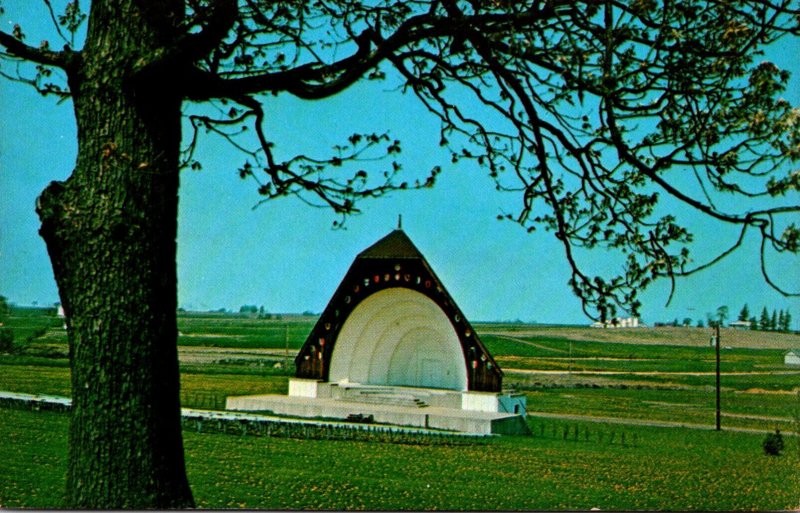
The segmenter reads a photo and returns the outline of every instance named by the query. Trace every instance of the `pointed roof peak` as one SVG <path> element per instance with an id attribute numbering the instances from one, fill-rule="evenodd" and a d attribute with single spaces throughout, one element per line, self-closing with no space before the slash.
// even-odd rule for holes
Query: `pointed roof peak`
<path id="1" fill-rule="evenodd" d="M 359 254 L 357 258 L 394 258 L 417 259 L 423 258 L 421 253 L 402 229 L 399 228 L 394 230 Z"/>

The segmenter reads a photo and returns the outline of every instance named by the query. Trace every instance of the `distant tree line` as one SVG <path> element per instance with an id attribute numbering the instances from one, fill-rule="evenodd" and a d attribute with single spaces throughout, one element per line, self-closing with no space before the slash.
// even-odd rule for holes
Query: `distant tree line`
<path id="1" fill-rule="evenodd" d="M 6 353 L 11 352 L 15 349 L 14 342 L 14 334 L 12 330 L 4 325 L 6 318 L 10 313 L 10 306 L 6 297 L 1 295 L 0 296 L 0 353 Z"/>
<path id="2" fill-rule="evenodd" d="M 272 319 L 273 315 L 265 310 L 264 306 L 257 307 L 256 305 L 242 305 L 239 310 L 239 313 L 244 316 L 253 318 L 254 317 L 261 319 Z"/>
<path id="3" fill-rule="evenodd" d="M 749 307 L 746 303 L 740 311 L 737 320 L 745 322 L 749 321 L 751 330 L 769 331 L 790 332 L 792 317 L 788 308 L 779 310 L 773 308 L 771 314 L 766 306 L 762 308 L 761 313 L 758 319 L 750 313 Z"/>
<path id="4" fill-rule="evenodd" d="M 763 307 L 760 315 L 758 319 L 751 313 L 748 304 L 744 304 L 738 315 L 736 320 L 740 322 L 749 322 L 750 330 L 788 332 L 791 331 L 791 325 L 792 317 L 788 308 L 779 310 L 775 309 L 770 313 L 767 307 Z M 725 322 L 729 316 L 729 312 L 728 307 L 723 305 L 718 308 L 715 314 L 707 313 L 705 322 L 701 319 L 696 320 L 696 326 L 701 328 L 707 325 L 708 327 L 725 326 Z M 683 325 L 688 326 L 689 319 L 684 319 Z M 674 323 L 677 325 L 677 318 Z"/>

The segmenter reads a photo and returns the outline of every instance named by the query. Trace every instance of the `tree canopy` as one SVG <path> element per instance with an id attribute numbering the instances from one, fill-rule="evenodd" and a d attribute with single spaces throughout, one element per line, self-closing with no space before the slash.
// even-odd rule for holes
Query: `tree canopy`
<path id="1" fill-rule="evenodd" d="M 192 153 L 206 130 L 221 134 L 246 155 L 239 169 L 241 176 L 253 178 L 266 199 L 292 194 L 347 215 L 357 210 L 356 201 L 392 190 L 432 185 L 441 167 L 413 182 L 398 174 L 400 144 L 377 127 L 373 134 L 344 134 L 334 156 L 280 155 L 271 140 L 262 98 L 278 93 L 313 100 L 328 98 L 362 80 L 384 80 L 417 97 L 441 123 L 441 145 L 450 149 L 452 163 L 471 159 L 486 169 L 499 189 L 519 191 L 519 209 L 503 216 L 531 231 L 542 228 L 554 232 L 572 269 L 570 284 L 590 314 L 609 317 L 617 304 L 637 310 L 637 292 L 657 278 L 687 275 L 712 265 L 739 247 L 749 231 L 762 240 L 761 272 L 770 286 L 791 294 L 770 272 L 765 261 L 768 252 L 797 253 L 800 231 L 793 220 L 800 208 L 791 197 L 800 183 L 800 174 L 792 167 L 800 155 L 799 112 L 780 96 L 790 75 L 764 58 L 764 49 L 798 33 L 798 8 L 791 2 L 522 1 L 345 1 L 289 2 L 191 0 L 142 2 L 141 14 L 164 37 L 164 47 L 123 64 L 131 76 L 161 75 L 189 103 L 209 103 L 217 109 L 187 109 L 194 132 L 185 135 L 184 165 L 200 167 Z M 5 49 L 3 74 L 28 81 L 44 94 L 69 96 L 69 85 L 52 80 L 50 67 L 77 67 L 85 52 L 75 47 L 75 35 L 86 17 L 78 2 L 68 2 L 56 11 L 55 2 L 45 2 L 65 43 L 62 51 L 47 43 L 25 44 L 24 26 L 0 37 Z M 694 262 L 690 252 L 695 234 L 662 205 L 674 202 L 717 222 L 738 227 L 738 235 L 709 262 Z M 619 255 L 620 271 L 591 272 L 580 259 L 582 248 L 610 250 Z M 39 64 L 33 76 L 16 71 L 20 58 Z M 382 155 L 390 158 L 377 166 L 362 162 Z"/>

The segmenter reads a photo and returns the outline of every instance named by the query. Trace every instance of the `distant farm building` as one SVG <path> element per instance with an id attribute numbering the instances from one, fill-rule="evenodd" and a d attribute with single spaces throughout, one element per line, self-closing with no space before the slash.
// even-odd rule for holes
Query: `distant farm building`
<path id="1" fill-rule="evenodd" d="M 737 320 L 729 323 L 729 327 L 734 329 L 745 330 L 750 330 L 752 326 L 751 321 L 741 320 Z"/>
<path id="2" fill-rule="evenodd" d="M 516 433 L 525 431 L 525 396 L 501 392 L 503 373 L 474 330 L 421 253 L 401 229 L 396 229 L 358 255 L 296 357 L 296 377 L 289 382 L 289 396 L 252 396 L 228 398 L 227 408 L 239 410 L 266 410 L 285 415 L 361 419 L 393 424 L 479 433 Z"/>
<path id="3" fill-rule="evenodd" d="M 56 313 L 57 317 L 63 319 L 62 328 L 66 330 L 67 326 L 65 312 L 63 305 L 60 303 L 56 303 L 57 310 Z"/>
<path id="4" fill-rule="evenodd" d="M 596 322 L 590 325 L 590 327 L 595 328 L 633 328 L 644 327 L 644 324 L 640 324 L 640 321 L 638 317 L 634 317 L 622 318 L 618 317 L 618 318 L 607 320 L 604 322 Z"/>
<path id="5" fill-rule="evenodd" d="M 784 354 L 784 362 L 786 366 L 800 367 L 800 349 L 793 349 Z"/>

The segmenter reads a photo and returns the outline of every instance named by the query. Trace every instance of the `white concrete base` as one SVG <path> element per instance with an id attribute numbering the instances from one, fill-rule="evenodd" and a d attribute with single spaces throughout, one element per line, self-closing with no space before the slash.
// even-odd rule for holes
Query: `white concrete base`
<path id="1" fill-rule="evenodd" d="M 294 380 L 290 381 L 289 396 L 265 395 L 228 397 L 226 403 L 227 410 L 269 412 L 276 414 L 306 418 L 313 417 L 344 419 L 351 415 L 373 415 L 374 422 L 397 425 L 439 429 L 480 434 L 524 434 L 528 432 L 525 416 L 525 397 L 520 395 L 453 391 L 449 390 L 378 386 L 367 386 L 351 383 L 326 383 L 313 380 Z"/>
<path id="2" fill-rule="evenodd" d="M 303 397 L 314 398 L 318 397 L 320 380 L 300 379 L 290 379 L 288 395 L 295 397 Z"/>

